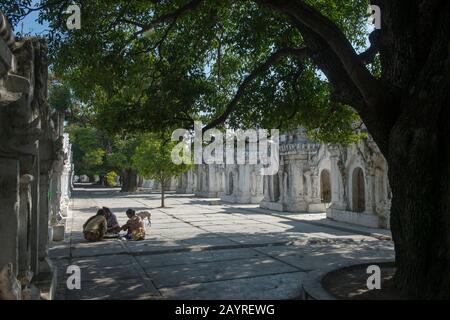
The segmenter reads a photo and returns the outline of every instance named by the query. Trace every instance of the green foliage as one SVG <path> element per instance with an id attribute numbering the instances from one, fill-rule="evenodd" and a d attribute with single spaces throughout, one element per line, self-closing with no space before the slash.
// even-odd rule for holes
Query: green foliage
<path id="1" fill-rule="evenodd" d="M 115 171 L 111 171 L 107 173 L 106 177 L 107 185 L 110 186 L 117 186 L 116 179 L 118 176 L 118 175 Z"/>
<path id="2" fill-rule="evenodd" d="M 114 135 L 110 140 L 110 151 L 107 155 L 107 165 L 112 168 L 119 171 L 127 169 L 134 169 L 132 158 L 135 152 L 137 144 L 139 143 L 139 138 L 135 135 L 130 135 L 124 136 L 118 135 Z"/>
<path id="3" fill-rule="evenodd" d="M 84 160 L 86 163 L 86 165 L 95 166 L 101 166 L 99 165 L 103 164 L 103 159 L 105 155 L 105 151 L 103 149 L 99 148 L 96 149 L 85 151 L 85 156 Z"/>
<path id="4" fill-rule="evenodd" d="M 102 175 L 106 172 L 103 166 L 106 153 L 104 145 L 104 138 L 98 130 L 92 127 L 84 127 L 74 124 L 65 129 L 70 135 L 72 145 L 74 166 L 75 168 L 75 174 L 80 175 L 85 174 L 89 176 L 98 175 Z"/>
<path id="5" fill-rule="evenodd" d="M 66 86 L 59 83 L 53 82 L 49 87 L 49 103 L 55 110 L 60 111 L 68 111 L 71 107 L 73 103 L 71 94 L 70 89 Z"/>
<path id="6" fill-rule="evenodd" d="M 136 35 L 141 29 L 138 25 L 144 25 L 186 4 L 188 0 L 158 1 L 136 0 L 131 3 L 125 0 L 74 1 L 82 6 L 82 30 L 67 30 L 59 1 L 41 1 L 40 19 L 48 20 L 50 25 L 49 41 L 54 72 L 83 106 L 83 112 L 94 115 L 95 126 L 111 136 L 150 131 L 165 131 L 180 127 L 191 127 L 194 119 L 208 122 L 222 114 L 233 97 L 244 78 L 278 49 L 288 47 L 302 47 L 304 43 L 301 35 L 286 17 L 254 1 L 204 0 L 196 9 L 181 16 L 173 23 L 162 23 L 143 35 Z M 294 58 L 284 58 L 258 76 L 245 91 L 229 119 L 228 125 L 234 128 L 264 127 L 285 130 L 300 126 L 306 127 L 312 135 L 321 140 L 331 142 L 347 142 L 356 140 L 357 114 L 347 106 L 330 104 L 331 89 L 327 80 L 310 61 L 301 62 Z M 365 46 L 367 0 L 306 0 L 312 5 L 335 22 L 358 50 Z M 12 17 L 20 6 L 4 4 L 1 8 Z M 128 162 L 121 155 L 111 155 L 112 162 Z M 373 73 L 378 74 L 379 69 L 377 63 L 372 68 Z"/>
<path id="7" fill-rule="evenodd" d="M 140 140 L 134 135 L 123 136 L 117 135 L 112 136 L 93 126 L 89 125 L 70 124 L 66 130 L 70 134 L 72 146 L 76 174 L 96 175 L 104 175 L 110 171 L 120 172 L 127 169 L 134 169 L 132 160 L 137 144 Z"/>
<path id="8" fill-rule="evenodd" d="M 166 181 L 172 177 L 176 177 L 189 170 L 190 166 L 185 164 L 179 165 L 174 164 L 171 159 L 171 152 L 177 143 L 170 141 L 164 140 L 154 134 L 146 134 L 141 137 L 135 153 L 133 157 L 133 161 L 134 165 L 137 169 L 139 174 L 144 177 L 150 179 L 158 180 L 163 186 Z"/>

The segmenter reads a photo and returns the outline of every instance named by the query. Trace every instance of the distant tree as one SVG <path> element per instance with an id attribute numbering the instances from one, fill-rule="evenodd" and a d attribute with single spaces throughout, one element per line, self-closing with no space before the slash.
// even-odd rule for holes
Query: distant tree
<path id="1" fill-rule="evenodd" d="M 58 111 L 65 112 L 69 110 L 73 104 L 73 100 L 70 88 L 60 83 L 55 82 L 51 82 L 49 89 L 49 103 L 54 109 Z"/>
<path id="2" fill-rule="evenodd" d="M 84 174 L 91 177 L 98 175 L 102 184 L 107 182 L 106 178 L 106 174 L 112 171 L 120 172 L 122 184 L 121 192 L 135 192 L 137 189 L 137 172 L 132 160 L 138 141 L 137 137 L 132 135 L 125 136 L 117 135 L 112 136 L 108 133 L 88 124 L 70 124 L 66 129 L 70 136 L 72 145 L 75 174 L 80 175 Z"/>
<path id="3" fill-rule="evenodd" d="M 189 170 L 190 166 L 185 164 L 177 165 L 172 162 L 171 155 L 172 150 L 176 144 L 174 142 L 162 139 L 154 134 L 145 134 L 140 140 L 133 158 L 133 162 L 139 173 L 141 175 L 146 178 L 155 180 L 161 185 L 161 207 L 165 207 L 165 187 L 172 177 L 176 177 Z"/>
<path id="4" fill-rule="evenodd" d="M 133 163 L 132 158 L 135 153 L 136 147 L 139 140 L 136 136 L 132 135 L 123 136 L 115 135 L 111 140 L 111 152 L 107 156 L 107 165 L 111 168 L 120 172 L 121 180 L 122 184 L 121 188 L 121 192 L 136 192 L 138 185 L 138 179 L 136 167 Z"/>
<path id="5" fill-rule="evenodd" d="M 105 152 L 104 138 L 100 132 L 93 127 L 73 124 L 69 126 L 66 130 L 69 133 L 72 145 L 74 166 L 76 175 L 87 175 L 92 178 L 94 175 L 102 176 L 106 173 L 105 162 L 106 150 Z"/>
<path id="6" fill-rule="evenodd" d="M 56 111 L 64 114 L 66 122 L 70 124 L 80 124 L 84 125 L 92 123 L 92 110 L 89 108 L 77 98 L 69 83 L 55 78 L 55 76 L 51 73 L 48 88 L 48 101 L 52 108 Z"/>

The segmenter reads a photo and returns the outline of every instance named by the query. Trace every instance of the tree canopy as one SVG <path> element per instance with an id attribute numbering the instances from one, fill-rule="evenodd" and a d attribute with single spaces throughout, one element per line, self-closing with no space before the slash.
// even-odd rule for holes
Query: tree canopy
<path id="1" fill-rule="evenodd" d="M 304 37 L 283 15 L 263 5 L 261 1 L 132 1 L 103 1 L 81 2 L 82 26 L 81 30 L 68 30 L 65 23 L 68 15 L 61 14 L 65 1 L 42 1 L 41 18 L 49 21 L 51 27 L 50 40 L 54 72 L 70 86 L 78 99 L 95 110 L 97 121 L 108 130 L 129 132 L 173 129 L 178 127 L 191 128 L 194 120 L 202 120 L 211 127 L 223 125 L 226 120 L 228 127 L 239 128 L 256 127 L 290 129 L 303 125 L 318 139 L 333 142 L 349 142 L 355 139 L 355 128 L 360 125 L 357 114 L 346 104 L 331 101 L 332 89 L 329 82 L 307 55 Z M 361 48 L 365 45 L 367 1 L 311 1 L 325 14 L 338 24 L 356 47 Z"/>

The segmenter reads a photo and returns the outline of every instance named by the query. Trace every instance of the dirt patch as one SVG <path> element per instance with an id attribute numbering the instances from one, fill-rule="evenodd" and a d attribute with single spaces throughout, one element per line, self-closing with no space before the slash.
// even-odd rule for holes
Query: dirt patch
<path id="1" fill-rule="evenodd" d="M 322 287 L 337 299 L 354 300 L 407 300 L 408 298 L 402 294 L 393 284 L 393 277 L 396 269 L 395 268 L 394 263 L 372 263 L 370 264 L 358 265 L 347 267 L 333 271 L 324 276 L 322 280 Z M 381 270 L 381 289 L 368 290 L 367 286 L 367 279 L 371 275 L 367 273 L 367 267 L 372 264 L 378 265 Z"/>

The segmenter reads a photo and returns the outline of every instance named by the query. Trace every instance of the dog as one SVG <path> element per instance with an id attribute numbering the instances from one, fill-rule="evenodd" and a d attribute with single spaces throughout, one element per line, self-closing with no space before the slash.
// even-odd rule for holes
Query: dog
<path id="1" fill-rule="evenodd" d="M 141 212 L 137 212 L 136 215 L 140 217 L 140 218 L 144 220 L 147 219 L 147 225 L 150 226 L 151 226 L 151 213 L 148 211 L 139 211 Z"/>

